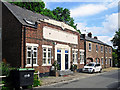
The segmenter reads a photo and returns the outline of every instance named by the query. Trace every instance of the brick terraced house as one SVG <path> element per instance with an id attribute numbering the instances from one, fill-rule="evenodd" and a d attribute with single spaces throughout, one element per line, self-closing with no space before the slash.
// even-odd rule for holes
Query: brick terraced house
<path id="1" fill-rule="evenodd" d="M 109 45 L 99 40 L 98 40 L 96 36 L 93 38 L 92 37 L 92 33 L 88 33 L 88 36 L 87 36 L 84 34 L 82 34 L 80 39 L 83 41 L 84 41 L 84 45 L 85 53 L 84 52 L 85 58 L 84 57 L 85 61 L 85 65 L 86 64 L 92 61 L 93 62 L 101 63 L 102 67 L 105 68 L 113 66 L 112 65 L 112 47 Z"/>
<path id="2" fill-rule="evenodd" d="M 75 29 L 68 25 L 63 22 L 58 21 L 54 20 L 42 15 L 31 11 L 6 2 L 3 2 L 2 7 L 2 14 L 3 18 L 2 23 L 3 23 L 2 28 L 2 38 L 3 40 L 2 45 L 3 59 L 4 59 L 14 67 L 25 68 L 23 67 L 27 68 L 32 67 L 32 56 L 33 58 L 33 67 L 40 72 L 40 74 L 44 73 L 44 74 L 48 75 L 51 67 L 56 59 L 59 64 L 61 72 L 62 71 L 66 71 L 70 69 L 71 64 L 76 64 L 78 69 L 83 68 L 84 64 L 84 41 L 80 41 L 80 35 Z"/>
<path id="3" fill-rule="evenodd" d="M 102 67 L 107 67 L 112 66 L 112 47 L 100 41 L 96 38 L 92 38 L 90 35 L 86 36 L 84 35 L 80 35 L 75 29 L 68 25 L 63 22 L 58 21 L 54 20 L 42 15 L 23 8 L 17 6 L 3 1 L 2 6 L 2 58 L 6 60 L 11 66 L 21 68 L 31 68 L 32 66 L 32 57 L 33 59 L 33 67 L 40 72 L 40 75 L 49 75 L 50 69 L 55 60 L 56 61 L 57 61 L 60 67 L 60 70 L 65 72 L 70 70 L 72 64 L 76 64 L 78 70 L 82 68 L 83 68 L 84 65 L 90 61 L 94 61 L 99 62 L 104 66 Z"/>

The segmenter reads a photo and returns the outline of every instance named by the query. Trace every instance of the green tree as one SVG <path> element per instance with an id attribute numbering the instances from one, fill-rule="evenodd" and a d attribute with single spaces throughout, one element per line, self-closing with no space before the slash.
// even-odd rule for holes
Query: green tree
<path id="1" fill-rule="evenodd" d="M 65 22 L 65 23 L 69 25 L 75 29 L 80 33 L 80 30 L 77 29 L 77 24 L 74 23 L 74 19 L 71 17 L 70 16 L 70 12 L 67 8 L 63 9 L 62 7 L 55 7 L 57 8 L 52 10 L 52 11 L 55 16 L 55 18 L 54 19 Z"/>
<path id="2" fill-rule="evenodd" d="M 116 51 L 118 58 L 117 57 L 118 61 L 118 67 L 120 67 L 120 28 L 117 32 L 116 30 L 116 33 L 111 41 L 112 41 L 114 47 L 118 46 L 117 47 L 117 50 L 116 48 L 117 53 Z"/>
<path id="3" fill-rule="evenodd" d="M 45 7 L 45 3 L 42 1 L 40 2 L 10 2 L 12 3 L 23 8 L 26 8 L 27 9 L 38 13 L 42 12 Z"/>
<path id="4" fill-rule="evenodd" d="M 39 13 L 46 16 L 47 16 L 51 18 L 56 19 L 55 15 L 53 13 L 50 9 L 44 8 L 46 9 L 41 10 L 43 11 Z"/>
<path id="5" fill-rule="evenodd" d="M 120 47 L 120 28 L 117 32 L 116 30 L 116 33 L 111 41 L 112 41 L 113 45 L 113 46 L 117 46 Z"/>
<path id="6" fill-rule="evenodd" d="M 112 55 L 113 61 L 113 65 L 114 67 L 117 63 L 118 65 L 118 59 L 116 58 L 118 58 L 117 54 L 116 49 L 113 49 Z"/>

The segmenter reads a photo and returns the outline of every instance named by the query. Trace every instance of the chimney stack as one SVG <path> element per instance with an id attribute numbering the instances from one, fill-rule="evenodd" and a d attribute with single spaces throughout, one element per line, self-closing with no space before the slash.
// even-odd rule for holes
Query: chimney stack
<path id="1" fill-rule="evenodd" d="M 82 38 L 85 38 L 85 34 L 81 34 Z"/>
<path id="2" fill-rule="evenodd" d="M 94 39 L 97 39 L 97 36 L 95 36 Z"/>
<path id="3" fill-rule="evenodd" d="M 88 33 L 88 37 L 92 38 L 92 33 L 90 33 L 92 32 Z"/>

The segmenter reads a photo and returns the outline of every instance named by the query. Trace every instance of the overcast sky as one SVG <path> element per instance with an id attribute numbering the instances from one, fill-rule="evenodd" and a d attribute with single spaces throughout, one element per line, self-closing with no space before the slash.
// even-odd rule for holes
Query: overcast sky
<path id="1" fill-rule="evenodd" d="M 48 8 L 52 10 L 56 8 L 57 7 L 61 7 L 66 8 L 70 10 L 71 16 L 72 17 L 74 18 L 76 24 L 78 24 L 77 28 L 81 30 L 82 33 L 85 33 L 92 32 L 93 36 L 97 36 L 99 40 L 100 40 L 110 45 L 112 45 L 112 43 L 110 41 L 113 37 L 115 33 L 115 32 L 118 28 L 118 1 L 120 0 L 42 0 L 45 2 L 46 6 L 46 8 Z M 86 2 L 83 2 L 84 1 Z"/>

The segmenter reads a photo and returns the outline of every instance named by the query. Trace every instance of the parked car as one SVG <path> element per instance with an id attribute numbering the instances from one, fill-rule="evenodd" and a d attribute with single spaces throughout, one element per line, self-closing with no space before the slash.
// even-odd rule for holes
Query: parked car
<path id="1" fill-rule="evenodd" d="M 88 73 L 100 72 L 101 74 L 102 68 L 102 67 L 99 63 L 91 62 L 88 64 L 86 64 L 82 70 L 82 72 L 90 72 Z"/>

